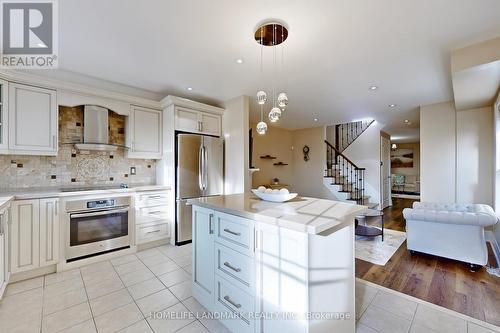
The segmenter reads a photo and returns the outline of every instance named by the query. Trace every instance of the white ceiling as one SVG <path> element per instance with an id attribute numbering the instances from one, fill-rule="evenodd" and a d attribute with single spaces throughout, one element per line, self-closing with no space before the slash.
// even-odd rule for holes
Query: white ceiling
<path id="1" fill-rule="evenodd" d="M 287 91 L 290 103 L 279 126 L 293 129 L 371 117 L 386 125 L 386 130 L 397 136 L 418 135 L 418 106 L 453 99 L 450 70 L 450 51 L 480 41 L 500 36 L 500 0 L 323 0 L 266 0 L 245 1 L 225 0 L 210 1 L 194 0 L 171 1 L 159 0 L 136 1 L 128 0 L 60 0 L 60 73 L 46 72 L 41 74 L 52 76 L 64 75 L 69 79 L 68 71 L 144 89 L 158 97 L 173 94 L 216 104 L 242 94 L 253 96 L 262 85 L 270 94 L 274 77 L 278 91 Z M 265 75 L 259 73 L 259 47 L 252 37 L 258 22 L 268 18 L 279 18 L 289 25 L 289 37 L 285 44 L 285 71 L 273 76 L 271 72 L 271 50 L 265 49 Z M 258 119 L 258 110 L 252 104 L 252 120 Z M 403 125 L 403 119 L 411 119 L 412 126 Z M 375 92 L 368 89 L 372 84 L 380 87 Z M 241 57 L 245 62 L 240 65 L 235 62 Z M 387 106 L 391 103 L 398 104 L 394 109 Z M 186 87 L 193 87 L 193 92 L 187 92 Z M 318 124 L 313 121 L 314 117 L 320 118 Z"/>

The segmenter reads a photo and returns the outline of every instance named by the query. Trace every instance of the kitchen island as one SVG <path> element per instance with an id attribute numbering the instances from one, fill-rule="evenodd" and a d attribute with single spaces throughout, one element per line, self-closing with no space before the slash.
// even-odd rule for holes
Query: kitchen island
<path id="1" fill-rule="evenodd" d="M 193 267 L 192 282 L 193 296 L 233 332 L 271 333 L 280 332 L 322 333 L 341 332 L 351 333 L 355 331 L 354 217 L 364 211 L 367 207 L 328 200 L 300 197 L 286 203 L 263 202 L 249 193 L 189 200 L 193 207 Z"/>

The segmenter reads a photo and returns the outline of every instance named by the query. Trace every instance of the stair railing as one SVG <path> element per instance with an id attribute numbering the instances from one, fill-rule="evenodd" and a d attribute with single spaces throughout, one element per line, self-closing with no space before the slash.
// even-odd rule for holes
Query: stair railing
<path id="1" fill-rule="evenodd" d="M 364 203 L 365 179 L 364 174 L 365 172 L 365 168 L 360 168 L 341 152 L 326 140 L 325 139 L 327 158 L 327 168 L 325 177 L 332 177 L 333 179 L 332 185 L 342 185 L 342 192 L 351 193 L 351 199 L 356 201 L 359 205 Z"/>
<path id="2" fill-rule="evenodd" d="M 360 136 L 375 120 L 365 120 L 361 121 L 354 122 L 341 124 L 335 126 L 336 140 L 335 147 L 338 151 L 342 152 Z"/>

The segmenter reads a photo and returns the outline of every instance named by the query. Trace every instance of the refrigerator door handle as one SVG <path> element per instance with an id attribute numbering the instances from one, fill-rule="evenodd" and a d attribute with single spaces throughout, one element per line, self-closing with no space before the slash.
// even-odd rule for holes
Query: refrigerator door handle
<path id="1" fill-rule="evenodd" d="M 208 151 L 204 145 L 203 150 L 204 158 L 203 156 L 204 162 L 204 171 L 203 190 L 206 190 L 208 186 L 208 165 L 207 160 L 208 162 Z"/>
<path id="2" fill-rule="evenodd" d="M 201 190 L 203 190 L 203 172 L 204 168 L 203 157 L 203 146 L 201 146 L 199 150 L 198 176 L 199 188 Z"/>

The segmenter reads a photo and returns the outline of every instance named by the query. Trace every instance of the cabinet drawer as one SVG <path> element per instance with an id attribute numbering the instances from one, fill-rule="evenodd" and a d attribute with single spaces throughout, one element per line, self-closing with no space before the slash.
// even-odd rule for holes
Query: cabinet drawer
<path id="1" fill-rule="evenodd" d="M 254 221 L 232 215 L 216 212 L 215 215 L 215 220 L 216 242 L 217 242 L 237 251 L 246 255 L 254 257 Z"/>
<path id="2" fill-rule="evenodd" d="M 137 244 L 140 244 L 161 239 L 165 238 L 169 236 L 169 225 L 167 222 L 162 224 L 154 224 L 140 225 L 136 227 L 136 236 Z"/>
<path id="3" fill-rule="evenodd" d="M 138 224 L 151 223 L 157 221 L 168 221 L 170 217 L 170 211 L 168 206 L 164 205 L 163 206 L 143 207 L 136 208 L 136 216 L 135 223 Z"/>
<path id="4" fill-rule="evenodd" d="M 252 258 L 235 251 L 225 246 L 215 243 L 215 255 L 216 273 L 222 277 L 227 279 L 231 282 L 245 289 L 248 294 L 254 294 L 254 262 Z"/>
<path id="5" fill-rule="evenodd" d="M 252 317 L 254 310 L 254 298 L 237 287 L 233 285 L 224 279 L 216 276 L 215 297 L 217 312 L 227 313 L 228 312 L 233 314 L 235 318 L 224 319 L 223 322 L 231 331 L 241 333 L 247 333 L 254 332 L 254 325 L 255 321 Z"/>
<path id="6" fill-rule="evenodd" d="M 149 207 L 153 206 L 166 205 L 168 204 L 169 194 L 167 191 L 162 191 L 160 192 L 150 192 L 138 194 L 136 196 L 136 207 Z"/>

